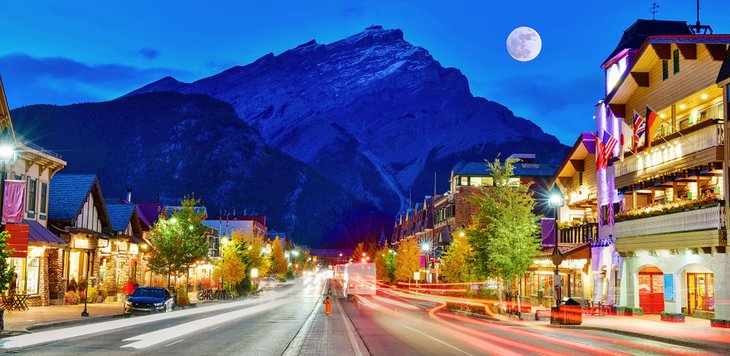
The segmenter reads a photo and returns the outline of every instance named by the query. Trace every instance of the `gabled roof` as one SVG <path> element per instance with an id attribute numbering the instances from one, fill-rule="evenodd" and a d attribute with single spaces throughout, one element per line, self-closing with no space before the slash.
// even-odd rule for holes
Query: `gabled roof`
<path id="1" fill-rule="evenodd" d="M 108 212 L 111 224 L 111 228 L 113 232 L 124 232 L 131 221 L 134 230 L 140 230 L 139 221 L 133 221 L 133 219 L 138 219 L 136 214 L 134 205 L 118 203 L 120 204 L 107 204 L 106 208 Z M 135 233 L 139 233 L 139 231 L 134 231 Z"/>
<path id="2" fill-rule="evenodd" d="M 93 194 L 96 207 L 98 211 L 100 220 L 103 226 L 110 226 L 109 219 L 101 192 L 100 186 L 96 176 L 87 174 L 57 174 L 51 179 L 49 197 L 49 208 L 48 219 L 54 221 L 74 221 L 80 213 L 89 194 Z"/>
<path id="3" fill-rule="evenodd" d="M 618 54 L 624 50 L 629 49 L 639 49 L 649 36 L 662 35 L 691 35 L 693 34 L 685 21 L 649 20 L 638 19 L 630 27 L 625 30 L 623 35 L 617 46 L 602 64 L 609 62 Z"/>
<path id="4" fill-rule="evenodd" d="M 720 85 L 726 85 L 730 80 L 730 50 L 728 50 L 726 54 L 726 56 L 721 66 L 716 83 Z"/>
<path id="5" fill-rule="evenodd" d="M 555 172 L 555 168 L 546 164 L 526 162 L 519 162 L 514 164 L 514 175 L 518 177 L 551 177 Z M 490 173 L 487 168 L 486 162 L 468 162 L 460 161 L 453 167 L 453 175 L 489 175 Z"/>
<path id="6" fill-rule="evenodd" d="M 568 165 L 572 165 L 571 160 L 583 160 L 592 153 L 590 148 L 586 147 L 585 143 L 585 138 L 594 135 L 593 133 L 581 133 L 578 137 L 576 141 L 569 152 L 565 157 L 558 169 L 556 171 L 551 182 L 555 182 L 568 167 Z"/>
<path id="7" fill-rule="evenodd" d="M 137 213 L 139 218 L 143 225 L 145 230 L 149 230 L 159 219 L 159 215 L 164 211 L 164 207 L 158 203 L 135 203 L 125 202 L 128 204 L 133 204 L 136 208 Z"/>

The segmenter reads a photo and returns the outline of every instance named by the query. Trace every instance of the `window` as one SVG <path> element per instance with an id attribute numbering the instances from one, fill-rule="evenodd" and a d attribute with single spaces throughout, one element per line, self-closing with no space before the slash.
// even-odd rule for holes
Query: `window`
<path id="1" fill-rule="evenodd" d="M 514 178 L 509 178 L 508 185 L 511 186 L 516 186 L 520 185 L 520 178 L 512 177 Z"/>
<path id="2" fill-rule="evenodd" d="M 38 294 L 39 290 L 39 257 L 27 257 L 27 263 L 26 294 Z"/>
<path id="3" fill-rule="evenodd" d="M 459 185 L 463 186 L 467 186 L 468 184 L 468 177 L 460 177 L 460 183 Z"/>
<path id="4" fill-rule="evenodd" d="M 667 80 L 668 78 L 668 61 L 666 60 L 662 60 L 662 76 L 663 80 Z"/>
<path id="5" fill-rule="evenodd" d="M 679 73 L 680 69 L 680 54 L 678 49 L 675 49 L 673 52 L 673 73 L 675 74 Z"/>
<path id="6" fill-rule="evenodd" d="M 40 194 L 41 199 L 40 206 L 40 213 L 45 214 L 47 211 L 47 202 L 48 184 L 44 182 L 42 183 L 41 184 L 41 190 Z"/>
<path id="7" fill-rule="evenodd" d="M 36 208 L 36 200 L 37 180 L 35 179 L 28 178 L 27 182 L 28 186 L 28 190 L 27 191 L 28 193 L 26 205 L 26 211 L 28 211 L 35 212 Z"/>
<path id="8" fill-rule="evenodd" d="M 473 186 L 481 186 L 482 184 L 482 178 L 480 177 L 472 177 L 470 180 L 470 185 Z"/>

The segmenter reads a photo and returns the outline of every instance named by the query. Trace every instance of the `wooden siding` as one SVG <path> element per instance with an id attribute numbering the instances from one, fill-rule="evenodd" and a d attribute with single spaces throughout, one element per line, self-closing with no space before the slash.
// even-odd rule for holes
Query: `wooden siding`
<path id="1" fill-rule="evenodd" d="M 705 230 L 703 231 L 695 231 L 641 236 L 629 237 L 618 237 L 616 240 L 616 250 L 620 252 L 625 252 L 641 250 L 671 249 L 688 248 L 694 248 L 719 246 L 721 242 L 721 230 Z"/>
<path id="2" fill-rule="evenodd" d="M 671 173 L 694 168 L 701 165 L 706 165 L 712 162 L 722 162 L 724 155 L 724 146 L 717 146 L 697 152 L 684 155 L 682 158 L 651 167 L 646 169 L 637 171 L 621 176 L 615 177 L 615 187 L 618 189 L 627 187 L 631 185 L 642 181 L 646 181 L 659 176 Z"/>
<path id="3" fill-rule="evenodd" d="M 100 233 L 102 232 L 101 224 L 96 207 L 95 207 L 93 195 L 89 194 L 80 214 L 77 217 L 76 223 L 75 227 L 81 228 Z"/>
<path id="4" fill-rule="evenodd" d="M 658 111 L 662 111 L 686 97 L 715 85 L 718 73 L 722 62 L 713 60 L 705 46 L 697 46 L 697 59 L 689 60 L 680 55 L 680 72 L 675 74 L 670 70 L 669 77 L 666 81 L 662 79 L 662 63 L 652 51 L 646 52 L 643 56 L 652 57 L 654 62 L 649 71 L 649 87 L 638 87 L 633 79 L 627 80 L 623 85 L 630 85 L 629 89 L 632 93 L 625 102 L 619 98 L 615 98 L 610 104 L 626 104 L 626 122 L 633 126 L 631 113 L 635 110 L 643 116 L 647 105 Z M 651 133 L 652 137 L 660 125 L 655 124 Z M 651 60 L 652 58 L 645 58 L 641 60 Z M 676 45 L 672 45 L 672 49 L 676 49 Z"/>

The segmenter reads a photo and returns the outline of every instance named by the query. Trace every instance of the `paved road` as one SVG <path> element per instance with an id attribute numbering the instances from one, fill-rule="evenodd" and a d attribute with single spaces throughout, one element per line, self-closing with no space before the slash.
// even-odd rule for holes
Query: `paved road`
<path id="1" fill-rule="evenodd" d="M 343 306 L 362 338 L 369 352 L 374 355 L 530 355 L 682 355 L 713 354 L 706 351 L 597 331 L 550 328 L 536 325 L 520 326 L 471 319 L 438 310 L 439 302 L 410 299 L 397 295 L 379 292 L 377 296 L 360 298 L 345 302 Z"/>
<path id="2" fill-rule="evenodd" d="M 310 276 L 261 295 L 241 302 L 234 302 L 158 315 L 139 317 L 35 333 L 14 338 L 0 339 L 0 346 L 31 355 L 76 355 L 89 352 L 99 352 L 105 355 L 124 354 L 225 355 L 282 355 L 312 312 L 319 305 L 323 285 L 320 278 Z M 37 345 L 26 345 L 35 342 L 45 342 Z M 70 335 L 78 336 L 57 340 Z"/>

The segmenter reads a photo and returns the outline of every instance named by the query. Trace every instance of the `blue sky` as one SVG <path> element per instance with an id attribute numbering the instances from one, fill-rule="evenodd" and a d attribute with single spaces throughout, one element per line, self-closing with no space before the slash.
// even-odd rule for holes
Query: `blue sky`
<path id="1" fill-rule="evenodd" d="M 518 115 L 532 120 L 567 144 L 572 144 L 579 132 L 594 130 L 594 104 L 603 96 L 603 74 L 600 64 L 616 45 L 624 30 L 638 18 L 651 18 L 650 7 L 653 1 L 490 1 L 246 1 L 123 1 L 4 1 L 0 16 L 0 70 L 11 107 L 40 103 L 63 104 L 111 99 L 169 74 L 182 81 L 191 81 L 214 74 L 235 65 L 246 64 L 270 52 L 277 54 L 315 38 L 319 43 L 328 43 L 356 33 L 373 24 L 402 29 L 406 40 L 427 49 L 443 65 L 460 69 L 468 78 L 473 94 L 507 105 Z M 511 30 L 520 26 L 529 26 L 541 33 L 543 52 L 532 62 L 518 62 L 507 55 L 505 41 Z M 702 21 L 714 27 L 715 33 L 730 33 L 730 7 L 726 0 L 703 0 Z M 659 2 L 658 19 L 695 21 L 695 0 L 690 0 Z"/>

